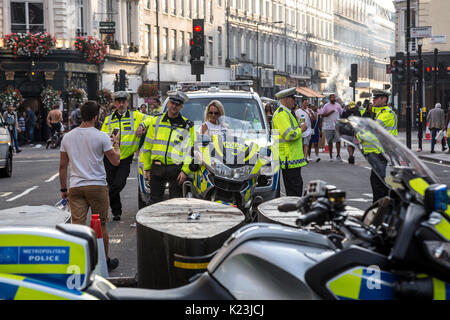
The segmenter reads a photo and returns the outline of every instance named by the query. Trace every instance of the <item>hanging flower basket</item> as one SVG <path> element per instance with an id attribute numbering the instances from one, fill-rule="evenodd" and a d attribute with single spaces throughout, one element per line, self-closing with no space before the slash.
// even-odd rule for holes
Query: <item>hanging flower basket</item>
<path id="1" fill-rule="evenodd" d="M 47 109 L 51 109 L 54 106 L 59 104 L 61 100 L 60 91 L 55 90 L 49 86 L 47 86 L 41 93 L 41 98 L 42 102 Z"/>
<path id="2" fill-rule="evenodd" d="M 153 83 L 147 83 L 143 82 L 138 88 L 137 92 L 140 98 L 148 98 L 157 97 L 159 93 L 158 87 L 156 83 L 152 84 Z"/>
<path id="3" fill-rule="evenodd" d="M 87 95 L 83 88 L 79 88 L 81 89 L 75 88 L 70 88 L 68 89 L 67 90 L 67 95 L 72 104 L 75 108 L 80 106 L 85 102 L 87 101 Z"/>
<path id="4" fill-rule="evenodd" d="M 45 56 L 50 53 L 51 49 L 55 47 L 56 39 L 46 32 L 42 32 L 33 34 L 29 33 L 13 33 L 5 35 L 3 39 L 6 47 L 12 49 L 12 53 L 16 56 Z"/>
<path id="5" fill-rule="evenodd" d="M 111 104 L 113 100 L 112 97 L 112 93 L 109 89 L 103 88 L 105 89 L 99 90 L 97 92 L 97 97 L 96 99 L 100 106 L 107 105 Z"/>
<path id="6" fill-rule="evenodd" d="M 23 98 L 19 90 L 14 88 L 10 85 L 5 91 L 0 94 L 0 101 L 4 108 L 12 105 L 17 108 L 22 104 Z"/>
<path id="7" fill-rule="evenodd" d="M 74 49 L 83 53 L 85 58 L 87 62 L 93 62 L 99 64 L 104 60 L 107 53 L 106 47 L 101 40 L 96 39 L 91 36 L 86 37 L 77 37 L 74 45 Z"/>

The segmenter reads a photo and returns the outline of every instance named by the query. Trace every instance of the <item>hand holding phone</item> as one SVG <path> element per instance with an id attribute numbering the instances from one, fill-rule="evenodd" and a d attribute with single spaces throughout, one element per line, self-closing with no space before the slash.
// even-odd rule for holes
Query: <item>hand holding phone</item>
<path id="1" fill-rule="evenodd" d="M 111 142 L 114 144 L 115 143 L 119 144 L 120 139 L 119 136 L 120 129 L 118 128 L 114 128 L 111 135 Z"/>

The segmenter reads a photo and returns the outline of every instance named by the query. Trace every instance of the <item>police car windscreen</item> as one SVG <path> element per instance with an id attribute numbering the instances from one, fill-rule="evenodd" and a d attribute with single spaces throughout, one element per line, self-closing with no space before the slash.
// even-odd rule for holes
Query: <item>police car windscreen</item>
<path id="1" fill-rule="evenodd" d="M 226 117 L 234 118 L 240 120 L 249 122 L 252 130 L 264 130 L 265 128 L 260 108 L 256 100 L 241 98 L 219 98 L 215 99 L 209 98 L 190 98 L 184 105 L 181 113 L 182 115 L 195 123 L 203 123 L 204 121 L 206 106 L 213 100 L 218 100 L 223 104 Z"/>

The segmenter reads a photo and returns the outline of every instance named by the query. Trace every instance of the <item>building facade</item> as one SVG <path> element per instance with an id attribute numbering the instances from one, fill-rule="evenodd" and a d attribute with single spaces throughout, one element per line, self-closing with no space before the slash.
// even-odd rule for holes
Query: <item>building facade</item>
<path id="1" fill-rule="evenodd" d="M 349 86 L 350 67 L 352 63 L 358 63 L 359 79 L 356 100 L 362 100 L 370 95 L 372 89 L 381 88 L 390 83 L 390 76 L 386 74 L 386 65 L 394 51 L 395 30 L 394 17 L 395 8 L 389 1 L 373 0 L 310 0 L 300 1 L 278 0 L 246 1 L 230 0 L 226 21 L 229 32 L 228 44 L 229 48 L 228 56 L 233 78 L 244 79 L 252 79 L 259 84 L 259 92 L 264 95 L 272 95 L 274 91 L 291 86 L 306 86 L 320 92 L 335 92 L 347 101 L 353 100 L 353 90 Z"/>
<path id="2" fill-rule="evenodd" d="M 431 26 L 433 38 L 413 39 L 409 45 L 412 61 L 418 58 L 417 51 L 420 40 L 422 43 L 422 53 L 424 65 L 424 97 L 423 106 L 430 110 L 438 101 L 446 110 L 450 105 L 450 42 L 450 32 L 447 13 L 450 8 L 450 2 L 443 0 L 411 0 L 411 27 L 416 27 Z M 407 2 L 404 0 L 395 0 L 396 14 L 396 52 L 402 52 L 406 53 L 406 44 Z M 406 89 L 403 84 L 401 104 L 402 113 L 406 115 Z M 435 59 L 434 54 L 435 49 L 438 49 L 437 60 L 437 75 L 436 82 L 434 82 Z M 412 92 L 413 106 L 416 99 L 416 91 L 413 86 Z M 415 85 L 416 79 L 412 79 L 412 84 Z M 417 105 L 416 108 L 412 108 L 413 112 L 417 112 Z"/>
<path id="3" fill-rule="evenodd" d="M 164 94 L 172 85 L 179 81 L 196 81 L 195 75 L 191 75 L 190 54 L 190 40 L 192 36 L 192 19 L 204 19 L 205 55 L 204 73 L 201 77 L 202 81 L 225 80 L 230 80 L 230 70 L 226 65 L 226 31 L 225 20 L 226 0 L 150 0 L 148 1 L 140 1 L 140 21 L 139 25 L 140 33 L 139 39 L 141 54 L 149 59 L 146 69 L 147 81 L 159 81 L 161 90 Z"/>

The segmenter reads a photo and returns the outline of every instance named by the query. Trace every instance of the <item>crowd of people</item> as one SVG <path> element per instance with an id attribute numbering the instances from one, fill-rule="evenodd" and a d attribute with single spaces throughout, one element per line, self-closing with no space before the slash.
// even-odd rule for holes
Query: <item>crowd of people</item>
<path id="1" fill-rule="evenodd" d="M 143 146 L 144 174 L 152 189 L 150 203 L 162 201 L 165 188 L 169 183 L 169 198 L 180 197 L 182 193 L 182 186 L 193 169 L 189 149 L 193 147 L 195 135 L 193 122 L 182 116 L 181 111 L 185 102 L 190 98 L 181 91 L 168 92 L 167 112 L 159 113 L 160 101 L 155 99 L 151 105 L 143 104 L 136 111 L 129 107 L 129 94 L 123 91 L 114 92 L 112 106 L 100 106 L 94 101 L 88 101 L 74 110 L 69 116 L 68 131 L 61 141 L 59 175 L 62 198 L 68 198 L 73 223 L 85 224 L 89 208 L 99 213 L 105 240 L 105 251 L 108 255 L 106 223 L 110 207 L 114 221 L 120 221 L 123 212 L 120 195 L 126 184 L 134 154 Z M 397 117 L 387 105 L 389 93 L 381 90 L 374 91 L 373 106 L 367 99 L 363 104 L 351 102 L 346 106 L 334 93 L 329 95 L 325 104 L 319 106 L 309 103 L 308 99 L 297 96 L 296 87 L 277 92 L 278 105 L 275 111 L 270 104 L 265 105 L 266 116 L 272 132 L 278 132 L 280 144 L 279 160 L 287 196 L 302 196 L 303 191 L 302 168 L 311 161 L 320 162 L 319 145 L 322 138 L 328 146 L 330 161 L 341 161 L 341 141 L 335 129 L 338 119 L 354 116 L 371 117 L 392 134 L 397 136 Z M 199 130 L 199 134 L 210 135 L 230 131 L 229 126 L 219 119 L 226 114 L 222 103 L 213 99 L 205 106 L 204 122 Z M 11 106 L 3 115 L 14 136 L 14 142 L 18 151 L 17 133 L 25 131 L 32 140 L 30 132 L 34 120 L 29 110 L 19 117 Z M 63 116 L 57 105 L 47 115 L 47 124 L 52 133 L 61 131 Z M 375 201 L 384 196 L 386 192 L 380 179 L 372 173 L 371 182 Z M 117 268 L 119 261 L 108 257 L 107 262 L 109 270 Z M 349 163 L 355 164 L 354 149 L 348 145 Z M 375 151 L 365 148 L 367 152 L 378 156 Z M 333 157 L 333 143 L 336 147 L 336 158 Z M 438 123 L 437 128 L 443 128 L 443 123 Z M 70 165 L 71 176 L 66 175 Z M 180 142 L 186 148 L 179 148 Z M 190 138 L 182 142 L 184 136 Z"/>
<path id="2" fill-rule="evenodd" d="M 372 109 L 373 105 L 367 98 L 362 104 L 360 100 L 356 103 L 352 101 L 346 104 L 338 97 L 334 94 L 330 94 L 319 106 L 309 102 L 309 99 L 304 97 L 296 97 L 296 102 L 293 111 L 298 122 L 306 124 L 306 130 L 302 132 L 303 148 L 307 164 L 312 161 L 317 162 L 322 161 L 319 152 L 319 146 L 327 144 L 329 157 L 329 161 L 342 161 L 341 154 L 341 143 L 336 131 L 336 124 L 337 120 L 347 118 L 351 116 L 369 117 L 373 117 Z M 266 118 L 269 123 L 272 123 L 274 111 L 278 106 L 266 102 L 265 107 Z M 355 164 L 354 149 L 350 144 L 347 148 L 349 154 L 348 163 Z M 336 158 L 333 157 L 334 152 L 333 144 L 336 148 Z M 314 149 L 313 157 L 310 153 Z"/>

